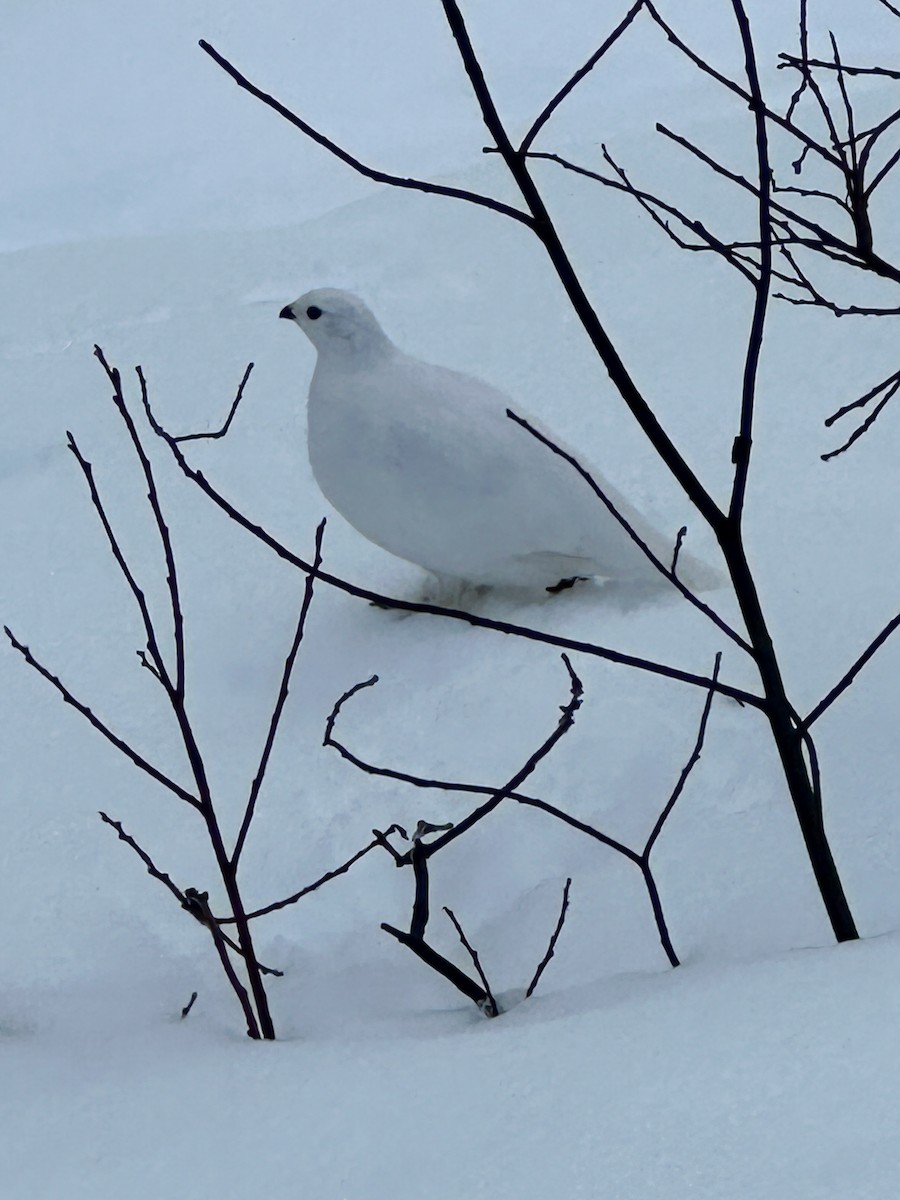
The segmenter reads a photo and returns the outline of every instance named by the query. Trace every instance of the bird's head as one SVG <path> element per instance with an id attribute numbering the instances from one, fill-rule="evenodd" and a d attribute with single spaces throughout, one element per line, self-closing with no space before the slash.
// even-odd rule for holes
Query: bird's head
<path id="1" fill-rule="evenodd" d="M 372 313 L 363 301 L 353 294 L 338 289 L 323 288 L 310 291 L 282 309 L 279 314 L 281 318 L 291 320 L 301 328 L 319 353 L 337 354 L 345 357 L 368 356 L 391 348 L 391 344 Z"/>

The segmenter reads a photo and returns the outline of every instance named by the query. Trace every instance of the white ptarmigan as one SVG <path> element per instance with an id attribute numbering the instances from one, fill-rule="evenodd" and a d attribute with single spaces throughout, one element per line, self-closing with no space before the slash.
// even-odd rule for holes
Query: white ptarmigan
<path id="1" fill-rule="evenodd" d="M 505 415 L 509 407 L 540 429 L 539 424 L 499 390 L 474 377 L 410 357 L 393 344 L 363 301 L 346 291 L 326 288 L 312 290 L 282 309 L 279 317 L 295 321 L 318 351 L 308 402 L 308 453 L 315 479 L 330 504 L 368 540 L 435 575 L 440 583 L 553 589 L 574 579 L 590 577 L 643 582 L 665 580 L 573 467 Z M 587 467 L 610 501 L 663 563 L 670 564 L 675 538 L 664 539 L 595 469 Z M 714 586 L 715 573 L 687 554 L 679 556 L 678 577 L 689 587 Z"/>

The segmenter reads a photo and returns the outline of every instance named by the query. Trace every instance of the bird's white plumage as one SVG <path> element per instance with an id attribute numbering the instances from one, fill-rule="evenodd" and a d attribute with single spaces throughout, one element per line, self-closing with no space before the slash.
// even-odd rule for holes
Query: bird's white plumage
<path id="1" fill-rule="evenodd" d="M 659 581 L 662 577 L 576 471 L 505 415 L 509 407 L 535 425 L 539 424 L 501 392 L 479 379 L 407 356 L 390 341 L 367 306 L 356 296 L 334 289 L 316 289 L 288 305 L 280 315 L 295 320 L 318 351 L 308 402 L 308 451 L 314 475 L 327 500 L 367 539 L 443 579 L 480 585 L 546 588 L 573 577 L 598 577 L 630 581 Z M 665 563 L 671 559 L 672 547 L 599 473 L 589 467 L 596 482 L 636 532 Z M 684 554 L 678 572 L 688 585 L 707 586 L 714 574 Z"/>

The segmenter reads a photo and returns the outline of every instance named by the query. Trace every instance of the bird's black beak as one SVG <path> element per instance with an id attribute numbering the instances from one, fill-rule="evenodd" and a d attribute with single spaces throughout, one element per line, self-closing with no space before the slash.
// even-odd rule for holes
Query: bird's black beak
<path id="1" fill-rule="evenodd" d="M 280 311 L 279 316 L 281 318 L 293 320 L 294 318 L 294 314 L 292 309 L 290 305 L 287 305 Z"/>

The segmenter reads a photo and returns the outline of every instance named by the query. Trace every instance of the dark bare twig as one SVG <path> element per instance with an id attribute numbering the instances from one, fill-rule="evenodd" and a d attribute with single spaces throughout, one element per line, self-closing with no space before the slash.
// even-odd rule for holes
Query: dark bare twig
<path id="1" fill-rule="evenodd" d="M 306 886 L 297 892 L 283 899 L 247 913 L 247 920 L 254 920 L 293 905 L 325 884 L 345 873 L 362 858 L 376 848 L 389 849 L 393 854 L 397 862 L 401 857 L 386 841 L 387 836 L 394 832 L 404 833 L 401 827 L 395 824 L 384 832 L 378 831 L 370 842 L 338 867 L 327 872 L 314 882 Z M 234 923 L 234 918 L 217 918 L 219 925 Z"/>
<path id="2" fill-rule="evenodd" d="M 576 458 L 563 449 L 525 419 L 519 416 L 512 409 L 506 409 L 507 417 L 523 428 L 534 438 L 573 467 L 635 544 L 663 577 L 673 584 L 688 601 L 702 612 L 723 632 L 752 657 L 753 648 L 712 609 L 698 598 L 678 577 L 675 573 L 664 565 L 592 476 L 579 462 Z"/>
<path id="3" fill-rule="evenodd" d="M 72 433 L 67 431 L 67 444 L 82 471 L 88 486 L 92 503 L 104 530 L 112 554 L 135 599 L 144 626 L 148 652 L 150 656 L 149 662 L 139 651 L 143 662 L 154 674 L 168 692 L 174 687 L 164 660 L 145 596 L 127 562 L 107 514 L 94 478 L 92 465 L 82 454 Z M 116 387 L 120 387 L 118 372 L 108 372 Z"/>
<path id="4" fill-rule="evenodd" d="M 413 845 L 408 857 L 413 869 L 415 884 L 414 899 L 410 925 L 410 936 L 419 940 L 423 940 L 430 915 L 430 892 L 428 866 L 428 856 L 425 844 L 418 839 Z"/>
<path id="5" fill-rule="evenodd" d="M 848 450 L 858 440 L 863 436 L 874 423 L 900 386 L 900 380 L 890 386 L 878 403 L 865 419 L 850 435 L 845 442 L 834 450 L 820 455 L 821 461 L 829 461 Z"/>
<path id="6" fill-rule="evenodd" d="M 279 689 L 257 771 L 252 782 L 242 822 L 231 857 L 231 867 L 236 870 L 254 814 L 280 721 L 288 696 L 291 677 L 298 652 L 304 635 L 306 623 L 313 596 L 315 579 L 322 560 L 322 543 L 326 522 L 324 518 L 316 529 L 313 569 L 306 577 L 303 598 L 297 625 L 285 662 Z"/>
<path id="7" fill-rule="evenodd" d="M 839 67 L 832 61 L 811 58 L 807 60 L 807 65 L 811 68 L 835 71 L 839 70 L 848 75 L 864 76 L 866 75 L 888 77 L 894 79 L 900 79 L 900 71 L 878 66 L 866 67 L 843 64 Z M 789 67 L 795 68 L 800 66 L 802 60 L 787 53 L 781 52 L 777 55 L 781 61 L 777 63 L 777 69 L 783 69 Z"/>
<path id="8" fill-rule="evenodd" d="M 81 714 L 87 721 L 136 766 L 165 787 L 180 799 L 197 809 L 201 809 L 201 801 L 147 761 L 97 717 L 91 708 L 76 698 L 61 680 L 36 659 L 28 647 L 19 641 L 8 627 L 4 626 L 4 631 L 14 649 L 20 653 L 28 665 L 50 683 L 60 694 L 65 702 Z"/>
<path id="9" fill-rule="evenodd" d="M 792 96 L 786 112 L 786 119 L 790 121 L 808 85 L 809 64 L 808 41 L 807 6 L 807 0 L 800 0 L 799 13 L 799 26 L 800 58 L 797 64 L 801 74 L 801 81 Z M 801 158 L 806 154 L 808 147 L 804 147 Z M 795 171 L 800 169 L 795 166 Z"/>
<path id="10" fill-rule="evenodd" d="M 540 131 L 558 107 L 575 88 L 593 69 L 627 29 L 644 6 L 645 0 L 636 0 L 619 24 L 581 68 L 572 75 L 548 103 L 535 120 L 519 146 L 519 154 L 526 154 Z"/>
<path id="11" fill-rule="evenodd" d="M 841 679 L 811 711 L 801 724 L 804 729 L 808 729 L 834 702 L 852 683 L 859 672 L 870 660 L 877 651 L 900 626 L 900 612 L 889 621 L 869 644 Z"/>
<path id="12" fill-rule="evenodd" d="M 718 71 L 688 46 L 662 17 L 651 0 L 645 0 L 645 9 L 666 36 L 667 40 L 691 61 L 699 70 L 742 99 L 753 109 L 755 102 L 752 92 Z M 816 153 L 833 166 L 841 168 L 842 163 L 839 157 L 818 143 L 788 117 L 783 116 L 762 104 L 761 114 L 797 139 L 805 148 L 807 152 Z"/>
<path id="13" fill-rule="evenodd" d="M 244 391 L 254 366 L 254 362 L 249 362 L 238 387 L 236 394 L 224 423 L 221 428 L 214 432 L 194 433 L 177 436 L 174 440 L 179 443 L 195 440 L 214 439 L 222 438 L 227 434 L 243 396 Z"/>
<path id="14" fill-rule="evenodd" d="M 688 531 L 686 525 L 682 525 L 678 531 L 676 537 L 670 571 L 674 577 L 676 574 L 678 560 L 683 543 Z"/>
<path id="15" fill-rule="evenodd" d="M 124 829 L 121 822 L 114 820 L 101 810 L 98 814 L 102 820 L 116 831 L 118 838 L 129 846 L 143 862 L 149 874 L 163 884 L 179 903 L 182 908 L 186 907 L 185 894 L 174 883 L 169 875 L 157 868 L 149 854 Z"/>
<path id="16" fill-rule="evenodd" d="M 160 504 L 151 465 L 124 400 L 120 373 L 111 367 L 99 345 L 94 345 L 94 354 L 100 363 L 113 387 L 113 402 L 126 428 L 143 472 L 148 491 L 147 496 L 155 521 L 166 564 L 166 579 L 170 597 L 176 665 L 173 684 L 174 700 L 183 701 L 185 686 L 184 640 L 183 616 L 180 603 L 179 589 L 171 538 Z M 140 367 L 137 372 L 143 394 L 146 390 L 146 386 Z"/>
<path id="17" fill-rule="evenodd" d="M 561 908 L 557 924 L 551 937 L 547 950 L 526 990 L 526 999 L 532 995 L 545 969 L 555 954 L 556 945 L 564 924 L 569 903 L 569 893 L 572 881 L 571 877 L 568 877 L 564 886 Z"/>
<path id="18" fill-rule="evenodd" d="M 868 271 L 894 282 L 900 282 L 900 269 L 869 250 L 835 235 L 832 231 L 769 196 L 769 206 L 771 214 L 805 230 L 811 237 L 804 239 L 795 236 L 792 240 L 834 260 L 864 271 Z M 716 173 L 760 199 L 760 188 L 738 172 L 732 171 L 685 137 L 674 132 L 661 123 L 657 123 L 656 130 L 686 150 Z"/>
<path id="19" fill-rule="evenodd" d="M 199 892 L 195 889 L 188 889 L 186 895 L 191 904 L 196 906 L 201 914 L 198 918 L 209 928 L 215 948 L 226 976 L 241 1005 L 246 1019 L 248 1036 L 256 1040 L 263 1036 L 258 1019 L 246 988 L 238 977 L 228 952 L 227 940 L 209 910 L 207 893 Z"/>
<path id="20" fill-rule="evenodd" d="M 148 498 L 156 523 L 165 558 L 172 613 L 176 663 L 175 687 L 168 693 L 171 706 L 196 785 L 210 842 L 234 918 L 241 952 L 244 958 L 258 1024 L 258 1036 L 273 1041 L 275 1032 L 262 977 L 254 947 L 251 929 L 246 916 L 235 867 L 230 860 L 216 812 L 206 766 L 185 701 L 185 658 L 184 627 L 175 559 L 170 534 L 162 510 L 151 464 L 124 398 L 118 371 L 113 375 L 99 346 L 95 346 L 95 354 L 114 383 L 113 401 L 125 425 L 146 481 Z M 147 382 L 141 367 L 136 366 L 143 411 L 149 411 L 149 396 Z M 236 993 L 243 1005 L 243 995 L 235 988 Z M 233 972 L 226 969 L 229 979 L 233 980 Z M 221 959 L 223 948 L 217 943 Z"/>
<path id="21" fill-rule="evenodd" d="M 700 757 L 713 696 L 716 692 L 715 680 L 720 670 L 721 658 L 721 654 L 716 656 L 711 684 L 700 719 L 698 733 L 693 750 L 675 786 L 642 851 L 638 852 L 551 804 L 543 800 L 514 791 L 507 792 L 507 797 L 523 805 L 537 808 L 598 841 L 633 862 L 641 871 L 650 901 L 661 944 L 672 966 L 679 966 L 679 960 L 672 944 L 657 886 L 650 865 L 650 855 L 664 824 L 681 794 L 689 776 Z M 496 790 L 487 786 L 427 778 L 389 768 L 376 766 L 358 757 L 335 737 L 336 720 L 346 702 L 362 690 L 374 686 L 378 681 L 376 675 L 351 687 L 337 700 L 327 720 L 324 744 L 337 750 L 343 758 L 367 774 L 394 779 L 422 789 L 496 796 Z M 411 859 L 411 855 L 399 856 L 389 846 L 398 865 L 407 865 Z M 424 924 L 420 922 L 420 930 L 424 933 Z"/>
<path id="22" fill-rule="evenodd" d="M 365 773 L 380 777 L 393 779 L 423 789 L 492 796 L 496 794 L 497 788 L 484 785 L 426 778 L 389 768 L 376 766 L 362 759 L 351 751 L 334 736 L 334 728 L 337 717 L 345 702 L 361 690 L 377 683 L 378 677 L 374 676 L 353 686 L 338 699 L 326 723 L 326 733 L 323 744 L 334 749 L 347 761 Z M 639 856 L 627 846 L 568 814 L 543 800 L 517 791 L 511 791 L 508 797 L 520 804 L 540 809 L 585 833 L 635 862 L 639 862 Z M 402 855 L 397 858 L 402 863 Z"/>
<path id="23" fill-rule="evenodd" d="M 197 991 L 193 991 L 187 1004 L 181 1009 L 181 1019 L 185 1019 L 189 1014 L 198 997 Z"/>
<path id="24" fill-rule="evenodd" d="M 728 515 L 730 524 L 740 526 L 750 465 L 756 386 L 771 283 L 773 238 L 770 191 L 771 183 L 766 117 L 750 26 L 741 0 L 731 0 L 740 33 L 744 52 L 745 66 L 755 124 L 759 185 L 758 189 L 759 255 L 759 277 L 755 284 L 756 294 L 743 376 L 739 432 L 735 440 L 732 458 L 735 468 Z"/>
<path id="25" fill-rule="evenodd" d="M 577 164 L 556 153 L 531 151 L 526 155 L 529 160 L 551 162 L 566 170 L 632 196 L 663 231 L 680 248 L 695 251 L 713 250 L 751 282 L 755 282 L 755 276 L 747 264 L 736 251 L 739 243 L 725 243 L 710 232 L 701 222 L 693 220 L 675 206 L 661 198 L 636 187 L 621 168 L 612 158 L 604 144 L 601 148 L 606 159 L 620 178 L 614 179 Z M 677 234 L 668 222 L 662 218 L 657 210 L 667 213 L 703 241 L 701 245 L 692 244 Z"/>
<path id="26" fill-rule="evenodd" d="M 486 1005 L 490 1004 L 490 999 L 484 989 L 454 964 L 436 951 L 425 941 L 383 922 L 380 927 L 409 949 L 426 964 L 449 981 L 484 1012 Z"/>
<path id="27" fill-rule="evenodd" d="M 796 306 L 810 306 L 824 308 L 837 317 L 848 316 L 883 316 L 900 315 L 900 306 L 890 307 L 873 306 L 841 305 L 829 299 L 816 288 L 805 271 L 800 266 L 792 252 L 784 245 L 779 245 L 781 256 L 790 264 L 793 273 L 792 277 L 773 270 L 773 275 L 800 288 L 807 295 L 796 296 L 774 291 L 774 296 Z"/>
<path id="28" fill-rule="evenodd" d="M 898 370 L 857 399 L 841 407 L 827 418 L 824 423 L 828 428 L 839 419 L 851 411 L 866 405 L 884 389 L 894 385 L 900 386 L 900 370 Z"/>
<path id="29" fill-rule="evenodd" d="M 449 831 L 429 844 L 417 842 L 415 847 L 420 847 L 423 858 L 427 859 L 461 836 L 482 819 L 513 793 L 549 754 L 557 743 L 573 726 L 576 714 L 582 703 L 583 687 L 567 656 L 563 653 L 561 657 L 568 673 L 570 685 L 570 698 L 567 704 L 561 708 L 561 714 L 555 729 L 506 784 L 489 798 L 485 803 L 461 820 Z M 408 857 L 412 860 L 412 851 Z"/>
<path id="30" fill-rule="evenodd" d="M 461 943 L 471 957 L 473 964 L 487 996 L 487 1002 L 480 1006 L 487 1017 L 497 1017 L 500 1013 L 500 1009 L 494 997 L 488 980 L 481 964 L 480 958 L 477 952 L 468 940 L 458 920 L 450 908 L 444 906 L 443 910 L 453 924 Z"/>
<path id="31" fill-rule="evenodd" d="M 711 709 L 714 692 L 711 688 L 707 696 L 701 716 L 696 740 L 690 756 L 682 770 L 674 788 L 666 804 L 660 814 L 644 846 L 643 856 L 648 862 L 654 846 L 664 826 L 683 790 L 690 775 L 700 758 L 705 738 L 706 729 Z M 716 655 L 712 679 L 718 676 L 722 656 L 720 651 Z"/>
<path id="32" fill-rule="evenodd" d="M 204 40 L 200 40 L 199 45 L 239 86 L 277 113 L 307 136 L 360 174 L 377 182 L 397 187 L 458 199 L 490 209 L 529 226 L 534 223 L 528 214 L 485 195 L 414 178 L 408 178 L 386 173 L 366 165 L 307 123 L 272 96 L 259 89 L 210 44 Z"/>
<path id="33" fill-rule="evenodd" d="M 170 876 L 157 867 L 150 856 L 133 837 L 125 831 L 121 822 L 114 820 L 101 810 L 99 815 L 103 821 L 115 830 L 119 839 L 129 846 L 143 862 L 149 874 L 162 883 L 178 901 L 180 906 L 202 924 L 209 927 L 210 921 L 218 927 L 229 922 L 220 920 L 209 913 L 208 906 L 198 902 L 197 897 L 206 894 L 200 893 L 194 888 L 189 888 L 183 891 L 176 886 Z M 244 952 L 238 944 L 223 933 L 221 935 L 228 947 L 244 958 Z M 262 973 L 279 977 L 283 976 L 283 972 L 257 962 L 257 966 Z"/>
<path id="34" fill-rule="evenodd" d="M 514 148 L 499 114 L 456 0 L 441 0 L 446 20 L 457 45 L 462 63 L 481 111 L 483 122 L 532 216 L 532 230 L 541 242 L 575 312 L 619 394 L 652 446 L 711 528 L 719 532 L 724 522 L 724 515 L 680 451 L 633 380 L 584 288 L 550 216 L 543 198 L 529 172 L 527 157 Z M 649 0 L 645 0 L 645 7 L 651 8 Z"/>

